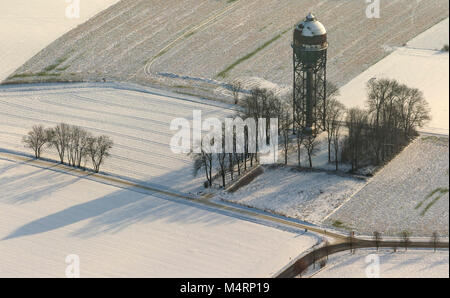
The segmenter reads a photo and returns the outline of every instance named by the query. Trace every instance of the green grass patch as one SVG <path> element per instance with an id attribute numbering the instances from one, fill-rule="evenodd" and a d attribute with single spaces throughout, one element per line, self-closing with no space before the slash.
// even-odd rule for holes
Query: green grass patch
<path id="1" fill-rule="evenodd" d="M 332 226 L 337 228 L 340 229 L 351 230 L 351 228 L 347 226 L 342 222 L 338 220 L 335 220 L 332 224 Z"/>
<path id="2" fill-rule="evenodd" d="M 54 64 L 50 65 L 45 68 L 44 67 L 44 72 L 47 72 L 55 70 L 58 66 L 65 62 L 68 58 L 69 57 L 65 57 L 63 58 L 59 58 Z"/>
<path id="3" fill-rule="evenodd" d="M 50 65 L 45 68 L 44 69 L 45 72 L 51 71 L 55 69 L 60 65 L 58 64 L 53 64 L 51 65 Z"/>
<path id="4" fill-rule="evenodd" d="M 429 209 L 444 195 L 439 195 L 441 196 L 438 196 L 429 203 L 424 209 L 421 213 L 421 214 L 419 215 L 424 216 Z"/>
<path id="5" fill-rule="evenodd" d="M 50 76 L 52 77 L 56 77 L 62 75 L 59 73 L 54 73 L 42 72 L 38 72 L 40 73 L 36 73 L 35 76 L 42 77 Z"/>
<path id="6" fill-rule="evenodd" d="M 197 32 L 193 31 L 191 32 L 186 35 L 185 36 L 186 39 L 192 36 Z"/>
<path id="7" fill-rule="evenodd" d="M 62 75 L 58 73 L 38 72 L 40 73 L 23 73 L 14 75 L 9 79 L 21 78 L 38 77 L 46 77 L 44 76 L 55 77 Z"/>
<path id="8" fill-rule="evenodd" d="M 217 75 L 217 77 L 224 78 L 225 78 L 228 72 L 244 61 L 245 61 L 251 58 L 256 54 L 274 42 L 279 39 L 287 32 L 291 30 L 291 28 L 285 30 L 268 41 L 250 53 L 240 58 L 233 63 L 227 67 Z"/>
<path id="9" fill-rule="evenodd" d="M 154 57 L 150 58 L 146 61 L 145 61 L 144 65 L 146 65 L 152 61 L 156 60 L 158 58 L 168 52 L 169 49 L 166 49 L 160 52 L 156 55 Z"/>
<path id="10" fill-rule="evenodd" d="M 427 195 L 424 200 L 421 201 L 415 208 L 416 210 L 420 208 L 429 198 L 433 197 L 436 193 L 440 193 L 439 197 L 440 197 L 449 192 L 449 189 L 447 188 L 438 188 L 434 190 Z"/>
<path id="11" fill-rule="evenodd" d="M 447 188 L 437 188 L 428 194 L 423 201 L 420 202 L 415 208 L 416 210 L 422 207 L 423 204 L 430 198 L 438 194 L 431 202 L 427 204 L 420 214 L 422 216 L 424 216 L 429 209 L 440 199 L 447 193 L 449 192 L 449 189 Z"/>
<path id="12" fill-rule="evenodd" d="M 56 68 L 56 71 L 63 71 L 67 70 L 70 66 L 71 65 L 67 65 L 67 66 L 59 68 Z"/>
<path id="13" fill-rule="evenodd" d="M 172 87 L 176 88 L 185 89 L 193 89 L 191 87 L 182 85 L 175 85 Z"/>
<path id="14" fill-rule="evenodd" d="M 32 73 L 18 73 L 20 74 L 11 75 L 13 76 L 9 77 L 9 79 L 20 78 L 22 78 L 31 77 L 35 75 Z"/>

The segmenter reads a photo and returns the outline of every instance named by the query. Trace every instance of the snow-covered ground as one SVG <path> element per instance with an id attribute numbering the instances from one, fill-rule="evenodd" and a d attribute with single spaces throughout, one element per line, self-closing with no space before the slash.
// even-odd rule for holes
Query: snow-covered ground
<path id="1" fill-rule="evenodd" d="M 374 250 L 365 249 L 363 250 L 357 250 L 355 254 L 351 254 L 348 252 L 339 253 L 331 256 L 326 267 L 312 277 L 316 278 L 359 278 L 374 277 L 375 269 L 374 259 L 377 255 L 379 262 L 379 278 L 449 278 L 449 252 L 442 250 L 435 252 L 431 250 L 413 250 L 411 249 L 406 252 L 401 249 L 395 253 L 391 250 L 381 250 L 377 252 Z"/>
<path id="2" fill-rule="evenodd" d="M 83 0 L 79 1 L 47 0 L 32 1 L 28 0 L 0 0 L 0 82 L 8 76 L 29 59 L 56 39 L 62 35 L 118 1 L 119 0 Z M 66 9 L 77 2 L 81 3 L 79 17 L 71 18 L 71 14 L 66 15 Z"/>
<path id="3" fill-rule="evenodd" d="M 157 188 L 187 193 L 196 191 L 203 185 L 203 176 L 193 177 L 192 159 L 186 155 L 173 153 L 170 149 L 170 141 L 176 132 L 169 129 L 172 120 L 179 117 L 192 120 L 194 110 L 201 110 L 203 119 L 214 116 L 221 117 L 235 113 L 224 104 L 220 105 L 209 101 L 163 93 L 151 89 L 148 93 L 122 89 L 114 89 L 115 84 L 57 84 L 49 86 L 36 86 L 0 87 L 0 148 L 22 152 L 33 153 L 25 148 L 21 140 L 33 125 L 40 124 L 50 127 L 62 122 L 83 127 L 97 135 L 102 134 L 110 136 L 115 143 L 111 153 L 101 170 L 108 173 L 127 177 Z M 42 156 L 57 159 L 56 151 L 46 150 Z"/>
<path id="4" fill-rule="evenodd" d="M 435 230 L 441 235 L 448 236 L 449 230 L 449 147 L 448 138 L 423 137 L 417 140 L 409 146 L 392 161 L 373 177 L 367 185 L 326 220 L 328 224 L 340 225 L 365 234 L 371 234 L 375 231 L 381 232 L 386 235 L 396 236 L 402 231 L 406 230 L 417 236 L 430 236 Z"/>
<path id="5" fill-rule="evenodd" d="M 89 176 L 73 173 L 69 174 L 58 167 L 41 166 L 34 163 L 18 162 L 0 154 L 0 277 L 65 277 L 66 257 L 74 253 L 80 257 L 80 277 L 270 277 L 297 256 L 317 242 L 318 238 L 310 234 L 288 232 L 244 220 L 232 214 L 206 208 L 197 204 L 164 196 L 160 194 L 121 188 L 91 180 Z"/>
<path id="6" fill-rule="evenodd" d="M 273 212 L 312 223 L 320 224 L 324 217 L 330 213 L 364 185 L 365 181 L 349 177 L 318 171 L 299 171 L 293 168 L 289 168 L 281 167 L 265 167 L 264 172 L 249 184 L 232 193 L 225 193 L 218 195 L 221 199 L 264 210 Z"/>
<path id="7" fill-rule="evenodd" d="M 444 45 L 449 45 L 449 18 L 446 19 L 423 33 L 419 35 L 407 43 L 407 47 L 425 49 L 437 50 L 441 50 Z"/>
<path id="8" fill-rule="evenodd" d="M 412 87 L 417 88 L 423 92 L 425 98 L 429 104 L 431 109 L 432 120 L 426 126 L 422 131 L 444 134 L 448 135 L 449 131 L 449 53 L 439 51 L 446 43 L 448 46 L 449 27 L 448 18 L 409 42 L 406 47 L 398 48 L 394 52 L 365 71 L 341 88 L 339 100 L 348 107 L 358 106 L 364 107 L 367 97 L 366 84 L 372 78 L 383 78 L 396 79 L 400 82 Z"/>
<path id="9" fill-rule="evenodd" d="M 278 162 L 280 166 L 276 167 L 266 166 L 262 174 L 249 184 L 232 193 L 226 193 L 222 192 L 219 196 L 222 200 L 237 203 L 242 205 L 272 212 L 304 221 L 315 224 L 321 224 L 324 218 L 332 212 L 353 194 L 361 189 L 367 182 L 362 176 L 357 178 L 345 173 L 351 168 L 348 164 L 339 164 L 339 171 L 335 173 L 334 154 L 332 150 L 332 163 L 328 163 L 328 149 L 326 137 L 326 133 L 322 133 L 316 138 L 317 142 L 316 152 L 312 158 L 313 170 L 308 170 L 309 162 L 306 151 L 302 148 L 301 161 L 302 170 L 298 170 L 298 157 L 296 149 L 295 139 L 291 140 L 291 148 L 288 153 L 288 165 L 284 167 L 284 153 L 280 146 Z"/>

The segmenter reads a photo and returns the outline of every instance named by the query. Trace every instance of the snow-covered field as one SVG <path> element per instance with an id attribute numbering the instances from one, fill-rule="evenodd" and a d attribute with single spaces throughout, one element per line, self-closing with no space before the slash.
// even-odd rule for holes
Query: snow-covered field
<path id="1" fill-rule="evenodd" d="M 112 9 L 107 9 L 96 17 L 60 38 L 20 68 L 12 81 L 47 80 L 95 80 L 102 79 L 122 81 L 126 80 L 144 84 L 162 84 L 190 92 L 223 95 L 224 91 L 219 85 L 201 82 L 197 79 L 212 79 L 220 81 L 230 81 L 238 77 L 250 85 L 266 80 L 281 86 L 283 90 L 292 83 L 292 28 L 312 10 L 327 28 L 330 42 L 328 72 L 330 80 L 342 85 L 387 55 L 385 47 L 400 46 L 448 16 L 448 0 L 431 0 L 425 1 L 393 0 L 382 3 L 380 19 L 368 19 L 365 14 L 367 5 L 364 1 L 307 0 L 303 1 L 279 0 L 240 0 L 236 1 L 186 0 L 151 1 L 122 0 Z M 150 77 L 144 71 L 145 67 L 151 60 Z M 56 64 L 58 69 L 45 72 L 45 68 Z M 175 79 L 170 74 L 187 77 Z"/>
<path id="2" fill-rule="evenodd" d="M 449 17 L 438 24 L 434 26 L 428 30 L 419 35 L 407 43 L 407 47 L 422 49 L 438 50 L 442 49 L 444 45 L 449 45 Z"/>
<path id="3" fill-rule="evenodd" d="M 245 186 L 233 193 L 224 193 L 219 196 L 221 199 L 260 209 L 277 213 L 286 216 L 317 224 L 320 224 L 324 217 L 326 216 L 339 206 L 350 196 L 364 185 L 365 181 L 349 177 L 318 171 L 299 171 L 293 168 L 281 167 L 264 167 L 264 173 L 259 176 L 251 183 Z"/>
<path id="4" fill-rule="evenodd" d="M 77 1 L 51 0 L 41 0 L 37 1 L 23 0 L 0 0 L 0 81 L 3 80 L 29 59 L 56 39 L 68 31 L 87 20 L 99 12 L 118 1 L 119 0 L 81 0 L 79 18 L 68 18 L 65 10 Z"/>
<path id="5" fill-rule="evenodd" d="M 374 271 L 373 257 L 366 258 L 371 254 L 379 257 L 379 278 L 449 278 L 449 252 L 442 250 L 435 252 L 431 250 L 409 250 L 405 252 L 400 249 L 398 252 L 394 253 L 390 250 L 381 250 L 377 252 L 374 250 L 365 249 L 363 250 L 357 250 L 355 254 L 350 254 L 348 251 L 331 256 L 326 267 L 312 277 L 317 278 L 358 278 L 373 277 Z M 367 276 L 366 272 L 370 273 Z"/>
<path id="6" fill-rule="evenodd" d="M 270 277 L 303 251 L 315 244 L 318 238 L 310 234 L 297 234 L 246 221 L 239 217 L 206 208 L 194 203 L 170 198 L 156 193 L 137 192 L 131 188 L 124 189 L 94 181 L 88 176 L 61 171 L 59 167 L 38 166 L 34 163 L 16 162 L 0 154 L 0 277 L 64 277 L 67 265 L 66 256 L 73 254 L 80 256 L 80 277 Z"/>
<path id="7" fill-rule="evenodd" d="M 225 104 L 221 105 L 184 96 L 183 99 L 162 93 L 147 93 L 121 89 L 113 89 L 117 85 L 87 84 L 39 86 L 0 87 L 0 148 L 17 151 L 31 153 L 21 142 L 22 137 L 36 124 L 42 124 L 48 127 L 62 122 L 83 127 L 95 134 L 104 134 L 110 136 L 115 143 L 111 157 L 107 159 L 101 170 L 111 174 L 125 176 L 154 187 L 187 193 L 194 192 L 202 186 L 203 176 L 193 177 L 192 161 L 189 156 L 173 153 L 170 149 L 170 140 L 176 131 L 170 131 L 170 122 L 179 116 L 192 121 L 193 110 L 201 110 L 203 119 L 214 116 L 221 117 L 234 114 L 234 110 L 229 110 Z M 42 156 L 57 159 L 56 151 L 47 151 Z"/>
<path id="8" fill-rule="evenodd" d="M 417 88 L 423 92 L 425 98 L 429 104 L 431 109 L 432 120 L 426 126 L 422 131 L 444 134 L 449 134 L 449 53 L 440 51 L 444 45 L 449 45 L 449 19 L 447 19 L 410 41 L 407 46 L 396 49 L 393 53 L 365 71 L 341 88 L 339 100 L 348 107 L 357 106 L 364 106 L 367 97 L 366 92 L 366 83 L 372 78 L 383 78 L 396 79 L 400 82 L 412 87 Z"/>
<path id="9" fill-rule="evenodd" d="M 367 185 L 327 219 L 327 224 L 335 224 L 339 221 L 341 226 L 366 234 L 371 234 L 375 231 L 381 232 L 386 235 L 396 236 L 402 231 L 406 230 L 418 236 L 430 236 L 435 230 L 441 235 L 449 235 L 449 147 L 448 138 L 423 137 L 417 140 L 409 146 L 392 161 L 381 170 Z"/>

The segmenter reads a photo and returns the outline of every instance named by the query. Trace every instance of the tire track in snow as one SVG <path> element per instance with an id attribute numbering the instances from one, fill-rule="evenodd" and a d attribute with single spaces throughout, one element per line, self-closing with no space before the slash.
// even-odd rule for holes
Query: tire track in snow
<path id="1" fill-rule="evenodd" d="M 220 11 L 216 14 L 210 17 L 181 35 L 162 49 L 154 56 L 149 60 L 144 67 L 144 71 L 147 76 L 151 76 L 150 68 L 156 59 L 160 57 L 174 46 L 180 40 L 188 37 L 200 29 L 215 21 L 222 16 L 235 7 L 239 4 L 241 0 L 238 0 L 233 3 Z M 128 80 L 136 76 L 138 72 L 135 72 L 134 74 L 128 77 Z"/>

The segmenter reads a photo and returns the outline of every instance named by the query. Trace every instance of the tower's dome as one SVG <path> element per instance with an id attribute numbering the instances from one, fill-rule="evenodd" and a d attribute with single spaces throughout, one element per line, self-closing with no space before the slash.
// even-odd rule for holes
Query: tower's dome
<path id="1" fill-rule="evenodd" d="M 312 13 L 309 13 L 307 17 L 297 25 L 294 31 L 294 46 L 302 46 L 306 47 L 310 46 L 323 48 L 327 46 L 327 32 L 325 28 L 316 18 Z"/>

